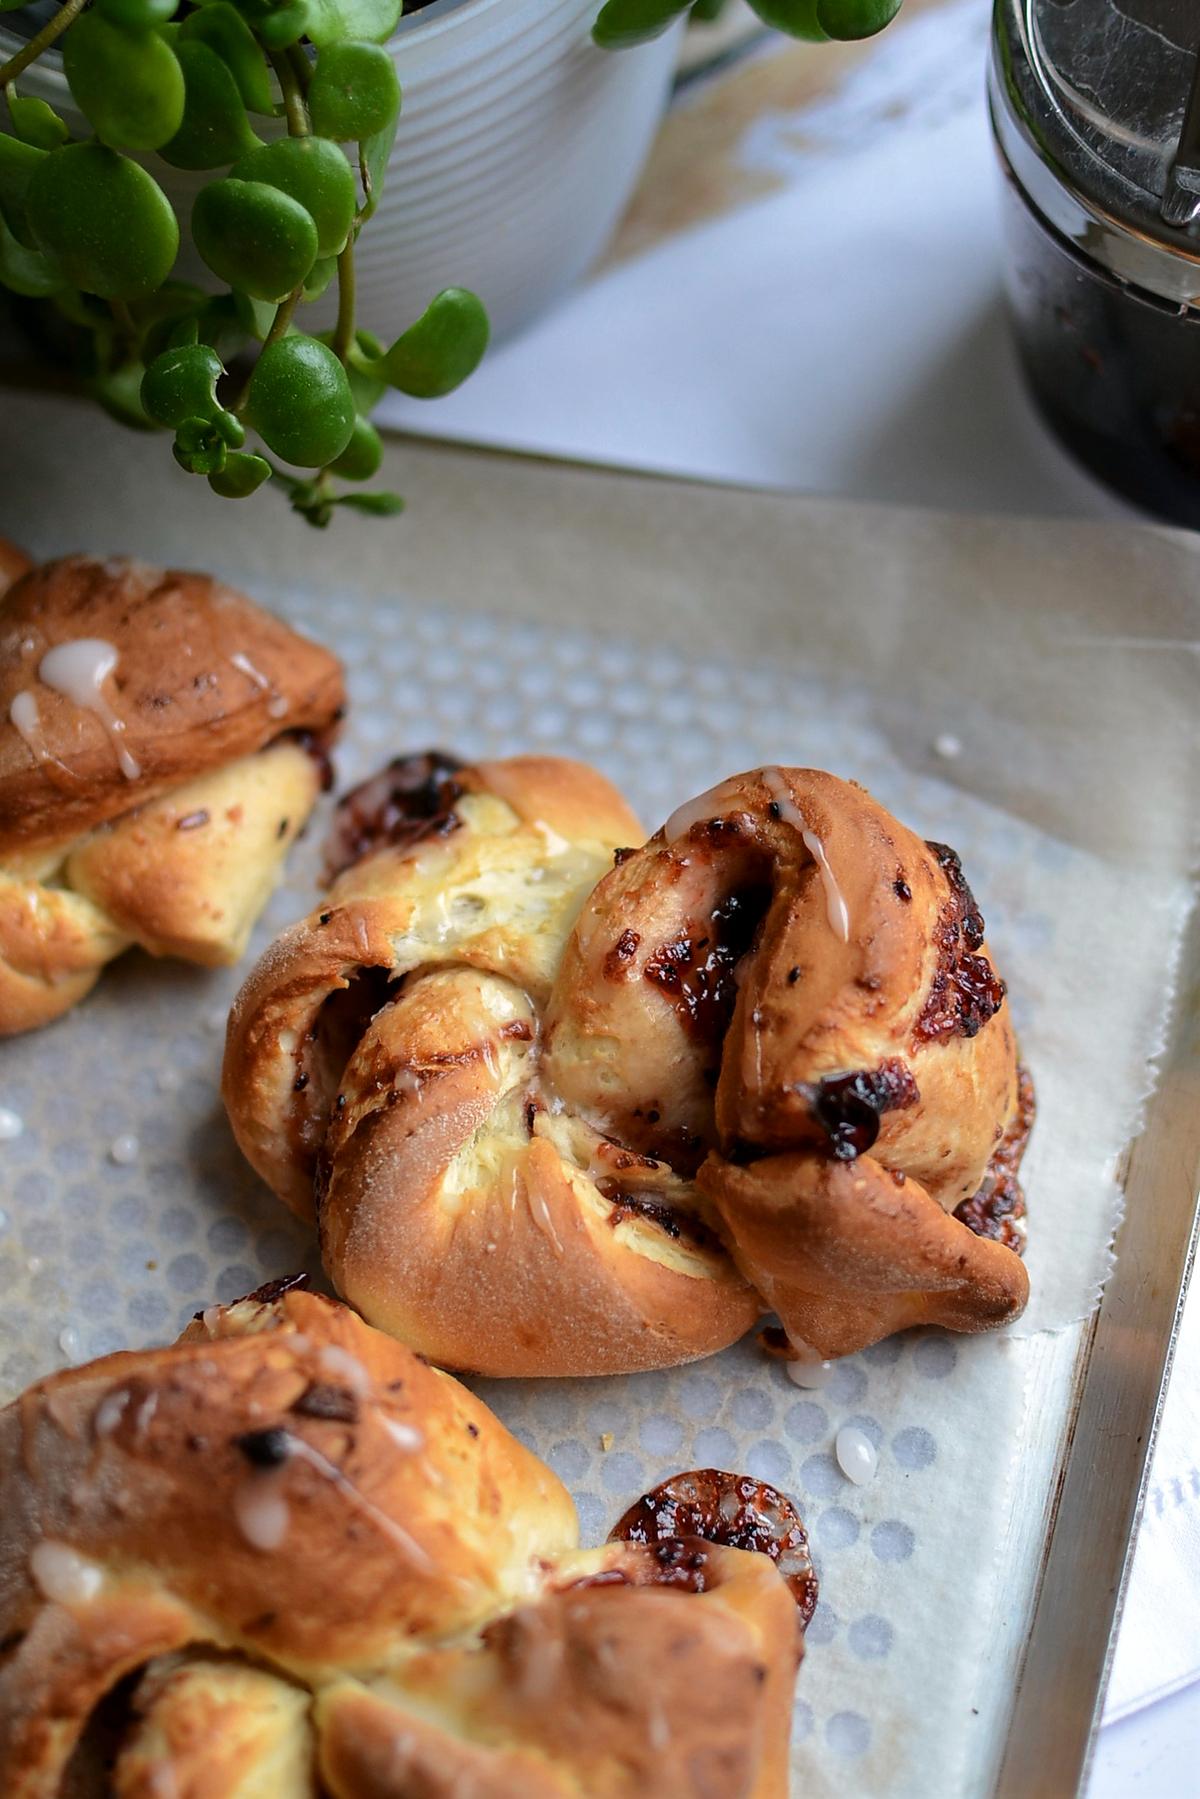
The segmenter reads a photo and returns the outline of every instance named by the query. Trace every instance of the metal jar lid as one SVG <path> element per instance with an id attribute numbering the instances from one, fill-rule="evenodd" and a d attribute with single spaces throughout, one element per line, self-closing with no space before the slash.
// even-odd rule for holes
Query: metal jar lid
<path id="1" fill-rule="evenodd" d="M 1121 279 L 1180 306 L 1200 306 L 1200 5 L 1197 0 L 996 0 L 989 91 L 993 130 L 1014 177 L 1038 212 L 1085 255 Z"/>

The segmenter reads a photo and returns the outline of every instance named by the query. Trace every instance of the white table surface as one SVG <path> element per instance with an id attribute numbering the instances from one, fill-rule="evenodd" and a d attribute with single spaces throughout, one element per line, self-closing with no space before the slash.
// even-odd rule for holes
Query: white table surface
<path id="1" fill-rule="evenodd" d="M 1074 464 L 1044 430 L 1022 386 L 1003 317 L 996 180 L 982 91 L 988 0 L 957 0 L 895 27 L 837 94 L 800 114 L 758 117 L 737 148 L 745 168 L 771 174 L 774 190 L 602 272 L 519 340 L 499 347 L 460 393 L 430 409 L 398 400 L 388 415 L 396 423 L 464 441 L 747 484 L 946 508 L 1132 519 L 1138 515 Z M 1200 1293 L 1195 1294 L 1181 1344 L 1102 1729 L 1090 1781 L 1089 1799 L 1183 1799 L 1200 1791 L 1200 1403 Z M 677 104 L 697 104 L 694 87 Z"/>

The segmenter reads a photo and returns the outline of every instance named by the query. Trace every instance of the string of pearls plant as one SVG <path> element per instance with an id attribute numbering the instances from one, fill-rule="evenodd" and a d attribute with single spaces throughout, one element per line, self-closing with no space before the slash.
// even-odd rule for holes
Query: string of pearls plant
<path id="1" fill-rule="evenodd" d="M 138 427 L 171 431 L 175 460 L 225 498 L 246 498 L 270 481 L 312 525 L 325 526 L 337 507 L 388 516 L 403 508 L 398 495 L 365 487 L 379 469 L 383 447 L 369 416 L 387 386 L 426 400 L 448 394 L 473 372 L 485 352 L 490 327 L 482 301 L 462 287 L 446 289 L 388 346 L 355 322 L 355 246 L 379 202 L 400 115 L 401 89 L 387 44 L 399 23 L 403 0 L 62 0 L 43 26 L 0 67 L 0 285 L 59 314 L 80 345 L 88 390 L 116 417 Z M 808 39 L 864 36 L 888 22 L 900 0 L 751 0 L 763 21 Z M 212 174 L 196 194 L 190 221 L 192 245 L 220 286 L 213 292 L 173 277 L 182 237 L 176 211 L 145 161 L 155 156 L 174 168 Z M 607 0 L 594 25 L 597 44 L 618 50 L 661 33 L 688 9 L 688 0 Z M 79 139 L 50 103 L 22 91 L 22 77 L 56 45 L 73 101 L 92 132 Z M 336 282 L 337 313 L 331 330 L 306 332 L 302 311 Z"/>

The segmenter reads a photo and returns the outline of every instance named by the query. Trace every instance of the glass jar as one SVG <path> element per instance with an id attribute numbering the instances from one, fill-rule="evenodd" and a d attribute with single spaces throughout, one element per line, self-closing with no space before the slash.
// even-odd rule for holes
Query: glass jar
<path id="1" fill-rule="evenodd" d="M 991 119 L 1004 177 L 1005 281 L 1021 360 L 1036 400 L 1052 428 L 1089 467 L 1133 500 L 1177 523 L 1200 527 L 1200 15 L 1196 0 L 996 0 L 989 85 Z"/>

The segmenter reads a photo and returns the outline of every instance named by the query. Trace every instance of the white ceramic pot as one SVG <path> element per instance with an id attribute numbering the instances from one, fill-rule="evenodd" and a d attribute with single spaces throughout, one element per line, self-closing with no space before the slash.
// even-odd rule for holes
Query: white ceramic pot
<path id="1" fill-rule="evenodd" d="M 402 22 L 390 45 L 404 94 L 400 125 L 382 202 L 360 238 L 357 256 L 359 321 L 387 338 L 396 335 L 447 285 L 469 286 L 485 301 L 496 338 L 524 325 L 576 280 L 603 249 L 630 195 L 667 101 L 679 31 L 635 49 L 611 53 L 594 47 L 589 32 L 602 0 L 436 0 Z M 47 98 L 82 132 L 57 57 L 43 59 L 23 81 L 23 90 Z M 196 191 L 210 176 L 185 173 L 145 158 L 185 221 Z M 176 270 L 180 276 L 210 284 L 211 278 L 185 247 Z M 328 299 L 305 314 L 313 323 L 329 320 Z"/>

